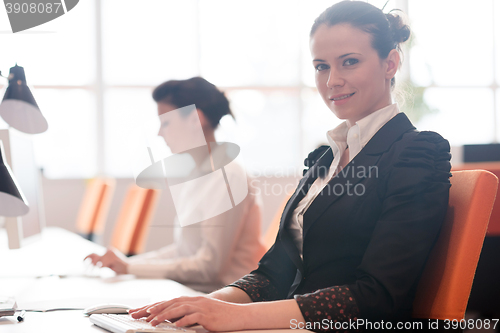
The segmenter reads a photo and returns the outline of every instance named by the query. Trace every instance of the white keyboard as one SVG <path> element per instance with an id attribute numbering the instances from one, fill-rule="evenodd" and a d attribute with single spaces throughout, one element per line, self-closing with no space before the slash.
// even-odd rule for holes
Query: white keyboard
<path id="1" fill-rule="evenodd" d="M 172 323 L 163 322 L 156 326 L 153 326 L 144 319 L 134 319 L 128 315 L 104 314 L 93 314 L 90 316 L 90 320 L 93 324 L 115 333 L 134 333 L 138 332 L 143 333 L 149 332 L 160 333 L 166 332 L 171 333 L 196 333 L 196 331 L 176 326 Z"/>

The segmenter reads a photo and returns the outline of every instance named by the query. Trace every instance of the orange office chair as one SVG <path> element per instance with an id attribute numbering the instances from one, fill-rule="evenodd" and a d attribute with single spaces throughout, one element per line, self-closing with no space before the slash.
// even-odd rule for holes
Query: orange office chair
<path id="1" fill-rule="evenodd" d="M 116 183 L 114 179 L 95 178 L 90 180 L 86 187 L 86 190 L 78 213 L 76 225 L 77 232 L 83 237 L 89 240 L 96 241 L 99 236 L 103 233 L 105 224 L 108 214 Z"/>
<path id="2" fill-rule="evenodd" d="M 468 311 L 474 311 L 479 312 L 481 316 L 489 318 L 499 318 L 500 312 L 500 304 L 498 301 L 500 298 L 500 259 L 498 255 L 500 252 L 500 200 L 496 200 L 491 215 L 480 258 L 477 266 L 476 273 L 469 299 L 468 307 Z M 477 162 L 473 163 L 465 163 L 460 165 L 454 166 L 452 170 L 460 170 L 483 169 L 491 172 L 500 178 L 500 162 Z"/>
<path id="3" fill-rule="evenodd" d="M 148 232 L 148 228 L 152 219 L 159 197 L 160 191 L 153 189 L 143 189 L 134 184 L 129 187 L 117 219 L 112 236 L 111 245 L 123 253 L 129 256 L 143 252 Z"/>
<path id="4" fill-rule="evenodd" d="M 418 286 L 416 296 L 413 305 L 413 317 L 421 319 L 460 320 L 464 317 L 475 272 L 498 187 L 498 178 L 490 172 L 482 170 L 473 170 L 471 171 L 454 171 L 451 180 L 452 184 L 447 215 L 436 244 L 431 253 Z"/>
<path id="5" fill-rule="evenodd" d="M 280 206 L 279 207 L 264 236 L 263 237 L 263 243 L 266 249 L 266 251 L 270 249 L 274 243 L 276 239 L 279 229 L 280 222 L 281 216 L 286 205 L 288 201 L 293 193 L 286 195 L 284 200 Z"/>
<path id="6" fill-rule="evenodd" d="M 479 162 L 475 163 L 467 163 L 459 165 L 453 167 L 452 171 L 467 170 L 487 170 L 495 175 L 500 178 L 500 162 Z M 487 232 L 486 236 L 500 236 L 500 200 L 494 202 L 495 203 L 492 210 Z"/>

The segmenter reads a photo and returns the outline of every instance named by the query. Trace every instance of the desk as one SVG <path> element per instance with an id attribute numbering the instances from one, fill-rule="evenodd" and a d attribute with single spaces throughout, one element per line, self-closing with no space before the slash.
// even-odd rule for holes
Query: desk
<path id="1" fill-rule="evenodd" d="M 182 296 L 194 296 L 203 294 L 174 281 L 163 279 L 138 279 L 131 275 L 116 276 L 111 270 L 103 269 L 102 273 L 93 277 L 83 276 L 83 258 L 91 252 L 103 253 L 106 249 L 60 228 L 46 228 L 39 240 L 17 250 L 8 250 L 5 231 L 0 229 L 0 295 L 15 297 L 19 308 L 42 310 L 57 308 L 84 308 L 96 304 L 110 302 L 123 303 L 133 307 Z M 27 312 L 24 321 L 20 323 L 13 317 L 0 317 L 0 333 L 25 333 L 48 332 L 52 333 L 109 332 L 92 324 L 80 309 L 48 312 Z M 246 333 L 289 333 L 291 330 L 244 331 Z M 206 333 L 206 330 L 199 326 L 194 328 L 199 333 Z"/>
<path id="2" fill-rule="evenodd" d="M 65 311 L 61 312 L 37 313 L 27 313 L 25 322 L 17 323 L 13 317 L 4 317 L 0 318 L 0 332 L 19 333 L 43 333 L 47 332 L 54 333 L 111 333 L 94 325 L 79 311 Z M 284 329 L 278 330 L 267 330 L 265 331 L 251 330 L 244 331 L 244 333 L 290 333 L 290 330 Z M 199 326 L 192 328 L 198 333 L 207 333 L 208 331 Z M 295 330 L 299 333 L 310 333 L 310 331 L 300 330 Z M 3 318 L 10 318 L 8 319 L 1 319 Z"/>
<path id="3" fill-rule="evenodd" d="M 203 295 L 174 281 L 162 279 L 137 279 L 131 275 L 116 276 L 112 271 L 103 268 L 103 273 L 89 277 L 84 276 L 83 258 L 91 252 L 103 253 L 105 249 L 74 234 L 59 228 L 46 228 L 40 239 L 18 250 L 8 250 L 5 232 L 0 233 L 0 256 L 1 260 L 0 281 L 0 295 L 15 297 L 19 309 L 45 310 L 55 308 L 84 308 L 91 305 L 109 302 L 124 303 L 133 307 L 186 295 Z M 24 322 L 19 323 L 12 317 L 0 317 L 0 333 L 35 332 L 108 332 L 94 326 L 79 310 L 49 312 L 27 312 Z"/>

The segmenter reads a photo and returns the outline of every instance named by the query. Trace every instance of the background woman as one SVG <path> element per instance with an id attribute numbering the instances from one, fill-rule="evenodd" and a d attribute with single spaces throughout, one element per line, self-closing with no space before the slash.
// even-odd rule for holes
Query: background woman
<path id="1" fill-rule="evenodd" d="M 400 61 L 400 44 L 409 38 L 410 30 L 397 15 L 385 13 L 368 3 L 357 1 L 344 1 L 330 7 L 316 19 L 310 33 L 310 46 L 318 91 L 332 112 L 346 121 L 326 134 L 331 147 L 314 164 L 301 181 L 284 210 L 276 242 L 260 261 L 259 268 L 229 286 L 204 297 L 193 298 L 185 297 L 155 304 L 131 311 L 132 318 L 146 317 L 154 325 L 166 319 L 181 318 L 176 323 L 181 326 L 199 323 L 209 330 L 228 330 L 305 327 L 315 330 L 335 329 L 334 322 L 346 322 L 361 318 L 376 321 L 409 321 L 417 284 L 425 263 L 438 235 L 448 204 L 450 160 L 449 143 L 436 133 L 418 131 L 392 101 L 391 93 Z M 332 325 L 323 326 L 324 320 Z"/>
<path id="2" fill-rule="evenodd" d="M 227 188 L 217 183 L 204 182 L 205 188 L 192 191 L 186 190 L 181 193 L 184 197 L 177 212 L 183 212 L 183 220 L 203 220 L 201 223 L 174 228 L 174 243 L 161 249 L 127 258 L 116 250 L 110 249 L 103 255 L 92 254 L 88 256 L 92 262 L 112 269 L 119 274 L 130 273 L 140 277 L 167 278 L 186 284 L 198 290 L 213 291 L 239 278 L 256 267 L 265 250 L 260 240 L 261 226 L 261 207 L 259 199 L 249 185 L 249 193 L 245 199 L 235 207 L 217 216 L 205 219 L 207 207 L 193 203 L 198 195 L 211 197 L 211 206 L 216 206 L 227 197 Z M 196 146 L 201 142 L 215 142 L 215 130 L 223 116 L 231 113 L 228 100 L 214 85 L 199 76 L 186 80 L 172 80 L 159 85 L 153 92 L 153 98 L 157 103 L 161 125 L 158 135 L 162 137 L 173 153 L 189 152 L 195 165 L 189 176 L 190 180 L 212 172 L 212 164 L 210 156 L 197 150 L 188 149 Z M 235 177 L 241 177 L 241 167 L 232 163 L 233 168 L 225 168 L 228 181 Z M 224 153 L 222 146 L 216 146 L 211 152 L 212 157 L 216 156 L 221 160 Z M 200 125 L 204 133 L 199 133 Z M 194 104 L 197 107 L 186 107 Z"/>

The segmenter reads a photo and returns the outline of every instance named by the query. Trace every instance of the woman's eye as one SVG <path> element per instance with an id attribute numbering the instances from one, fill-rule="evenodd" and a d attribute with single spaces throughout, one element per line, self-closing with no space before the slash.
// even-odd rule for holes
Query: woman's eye
<path id="1" fill-rule="evenodd" d="M 321 71 L 329 68 L 328 65 L 324 64 L 319 64 L 315 66 L 315 68 L 317 71 Z"/>
<path id="2" fill-rule="evenodd" d="M 348 58 L 350 59 L 346 59 L 343 64 L 345 66 L 350 66 L 355 64 L 358 63 L 358 60 L 354 58 Z"/>

